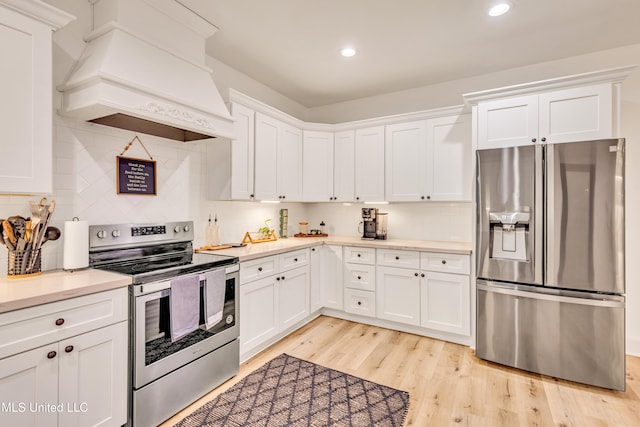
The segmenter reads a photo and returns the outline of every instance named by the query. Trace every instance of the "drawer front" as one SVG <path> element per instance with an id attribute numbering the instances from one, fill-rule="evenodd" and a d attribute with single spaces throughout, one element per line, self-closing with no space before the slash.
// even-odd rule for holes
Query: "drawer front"
<path id="1" fill-rule="evenodd" d="M 461 274 L 470 274 L 470 255 L 454 254 L 437 253 L 421 252 L 420 267 L 423 270 Z"/>
<path id="2" fill-rule="evenodd" d="M 344 247 L 344 262 L 364 264 L 375 265 L 375 248 L 354 247 L 350 247 L 346 246 L 348 247 Z"/>
<path id="3" fill-rule="evenodd" d="M 345 291 L 345 312 L 371 317 L 375 317 L 375 292 L 346 288 Z"/>
<path id="4" fill-rule="evenodd" d="M 6 313 L 0 315 L 0 358 L 31 349 L 116 323 L 128 320 L 128 289 L 126 287 L 51 303 Z"/>
<path id="5" fill-rule="evenodd" d="M 279 272 L 279 260 L 278 256 L 271 256 L 240 263 L 240 284 L 242 284 L 263 278 Z"/>
<path id="6" fill-rule="evenodd" d="M 386 249 L 377 249 L 377 265 L 407 268 L 416 269 L 420 269 L 420 253 L 415 251 L 396 250 Z"/>
<path id="7" fill-rule="evenodd" d="M 375 274 L 375 266 L 359 264 L 347 263 L 344 267 L 344 284 L 345 288 L 359 289 L 363 290 L 372 291 L 376 291 Z"/>
<path id="8" fill-rule="evenodd" d="M 280 259 L 279 260 L 280 272 L 285 271 L 307 265 L 309 264 L 309 249 L 305 249 L 301 250 L 293 251 L 279 255 Z"/>

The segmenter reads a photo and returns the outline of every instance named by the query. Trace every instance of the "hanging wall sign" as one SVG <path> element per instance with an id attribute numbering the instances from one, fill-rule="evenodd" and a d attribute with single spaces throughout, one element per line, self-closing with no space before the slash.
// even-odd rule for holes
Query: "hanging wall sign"
<path id="1" fill-rule="evenodd" d="M 117 166 L 118 170 L 117 181 L 118 194 L 129 194 L 152 195 L 156 195 L 156 162 L 153 160 L 146 160 L 117 156 Z"/>
<path id="2" fill-rule="evenodd" d="M 117 194 L 157 195 L 156 190 L 156 163 L 137 136 L 135 136 L 133 140 L 129 143 L 120 156 L 117 156 Z M 122 156 L 136 139 L 137 139 L 149 155 L 150 160 L 125 157 Z"/>

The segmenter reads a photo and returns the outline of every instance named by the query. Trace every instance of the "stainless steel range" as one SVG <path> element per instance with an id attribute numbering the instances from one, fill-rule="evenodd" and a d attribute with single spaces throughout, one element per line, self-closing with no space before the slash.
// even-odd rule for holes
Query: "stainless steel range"
<path id="1" fill-rule="evenodd" d="M 239 327 L 238 318 L 239 266 L 237 257 L 193 253 L 193 223 L 189 221 L 157 224 L 90 225 L 90 267 L 131 275 L 133 284 L 130 288 L 130 330 L 131 366 L 129 410 L 130 416 L 129 424 L 136 426 L 155 426 L 236 374 L 239 369 Z"/>

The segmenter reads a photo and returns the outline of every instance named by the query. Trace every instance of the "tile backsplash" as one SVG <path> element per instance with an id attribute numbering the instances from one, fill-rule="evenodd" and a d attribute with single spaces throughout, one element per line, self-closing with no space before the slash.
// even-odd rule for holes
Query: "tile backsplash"
<path id="1" fill-rule="evenodd" d="M 312 229 L 324 220 L 328 234 L 358 236 L 361 204 L 303 203 L 270 204 L 250 202 L 206 201 L 206 145 L 217 141 L 183 143 L 147 135 L 138 135 L 156 163 L 157 195 L 116 194 L 116 155 L 148 159 L 147 153 L 137 141 L 122 155 L 124 148 L 135 135 L 131 132 L 55 116 L 53 150 L 53 194 L 45 196 L 57 203 L 50 225 L 64 229 L 64 222 L 77 217 L 92 224 L 139 223 L 178 220 L 194 220 L 196 247 L 204 244 L 204 229 L 209 215 L 217 215 L 221 231 L 221 242 L 240 242 L 247 231 L 256 231 L 269 217 L 273 228 L 279 231 L 279 210 L 288 208 L 288 236 L 298 233 L 298 221 L 308 221 Z M 389 238 L 459 241 L 471 241 L 472 225 L 472 203 L 398 203 L 379 206 L 380 211 L 389 213 Z M 39 201 L 42 196 L 20 196 L 0 195 L 0 219 L 15 215 L 29 216 L 28 201 Z M 43 246 L 42 261 L 43 270 L 62 268 L 64 234 L 58 241 L 48 242 Z M 7 251 L 3 248 L 0 252 L 0 275 L 6 275 L 7 263 Z"/>

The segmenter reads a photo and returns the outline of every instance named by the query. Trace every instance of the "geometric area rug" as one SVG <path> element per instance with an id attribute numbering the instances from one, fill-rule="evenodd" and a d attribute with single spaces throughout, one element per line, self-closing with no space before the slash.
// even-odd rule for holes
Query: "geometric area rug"
<path id="1" fill-rule="evenodd" d="M 347 426 L 361 427 L 379 426 L 398 427 L 403 426 L 409 403 L 409 393 L 378 384 L 287 355 L 281 354 L 176 424 L 180 427 L 211 427 L 215 426 L 234 427 L 246 426 L 257 427 L 302 426 Z"/>

